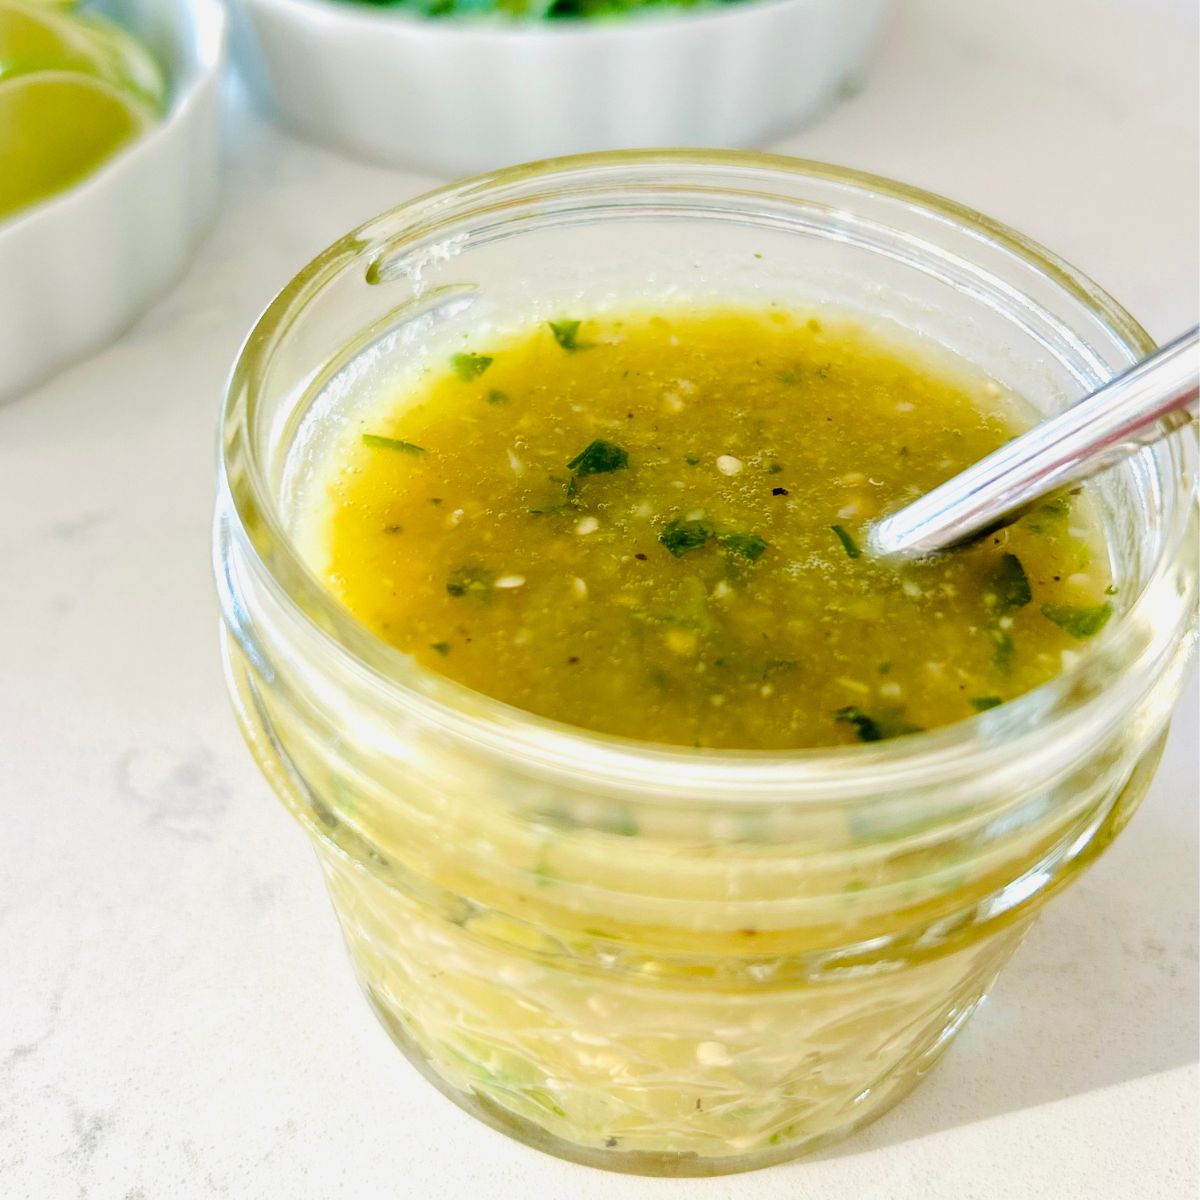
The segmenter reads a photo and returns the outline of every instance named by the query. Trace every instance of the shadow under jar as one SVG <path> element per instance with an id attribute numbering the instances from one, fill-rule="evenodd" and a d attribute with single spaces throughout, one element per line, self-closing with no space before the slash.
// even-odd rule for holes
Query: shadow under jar
<path id="1" fill-rule="evenodd" d="M 1007 230 L 933 196 L 827 166 L 759 155 L 645 152 L 558 160 L 471 180 L 414 201 L 353 232 L 310 264 L 269 307 L 241 352 L 225 407 L 215 549 L 228 679 L 244 733 L 264 772 L 313 839 L 356 970 L 375 1009 L 404 1052 L 448 1096 L 486 1122 L 548 1152 L 603 1168 L 671 1176 L 729 1173 L 790 1159 L 879 1115 L 927 1073 L 1023 937 L 1043 903 L 1104 849 L 1128 819 L 1151 778 L 1194 637 L 1196 439 L 1190 432 L 1143 451 L 1090 485 L 1120 586 L 1110 626 L 1054 681 L 953 727 L 872 745 L 789 752 L 705 752 L 610 739 L 525 714 L 433 674 L 371 635 L 326 592 L 299 550 L 299 513 L 329 437 L 363 404 L 398 385 L 429 345 L 494 326 L 657 300 L 763 304 L 854 313 L 957 356 L 1050 413 L 1149 351 L 1152 343 L 1128 315 L 1069 267 Z"/>

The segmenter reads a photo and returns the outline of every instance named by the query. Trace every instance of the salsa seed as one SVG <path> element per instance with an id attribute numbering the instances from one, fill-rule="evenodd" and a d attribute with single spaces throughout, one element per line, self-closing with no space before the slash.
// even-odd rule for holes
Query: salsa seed
<path id="1" fill-rule="evenodd" d="M 837 678 L 836 683 L 847 690 L 855 692 L 859 694 L 866 695 L 870 695 L 870 688 L 862 682 L 843 676 Z"/>

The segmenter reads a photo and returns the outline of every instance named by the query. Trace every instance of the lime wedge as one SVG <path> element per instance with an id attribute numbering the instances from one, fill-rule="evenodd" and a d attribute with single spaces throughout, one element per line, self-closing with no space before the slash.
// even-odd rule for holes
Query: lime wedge
<path id="1" fill-rule="evenodd" d="M 0 145 L 3 149 L 3 168 L 0 172 L 0 218 L 72 185 L 154 124 L 155 112 L 146 102 L 102 79 L 63 71 L 44 71 L 9 79 L 0 85 Z"/>
<path id="2" fill-rule="evenodd" d="M 92 76 L 133 92 L 160 111 L 164 106 L 166 89 L 163 74 L 146 49 L 139 42 L 108 21 L 90 14 L 72 15 L 45 4 L 37 4 L 24 0 L 0 0 L 0 82 L 40 71 L 70 71 Z"/>

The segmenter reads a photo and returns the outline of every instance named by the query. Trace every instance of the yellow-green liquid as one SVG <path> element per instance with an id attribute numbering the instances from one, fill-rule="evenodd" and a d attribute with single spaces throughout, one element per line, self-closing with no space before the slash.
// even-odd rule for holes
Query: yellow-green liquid
<path id="1" fill-rule="evenodd" d="M 723 309 L 589 319 L 553 328 L 545 323 L 449 357 L 416 388 L 346 432 L 317 513 L 328 584 L 362 622 L 433 670 L 525 710 L 590 729 L 649 741 L 722 748 L 790 748 L 876 740 L 959 721 L 1047 681 L 1106 620 L 1111 581 L 1101 540 L 1079 497 L 1063 497 L 976 546 L 914 564 L 874 561 L 862 548 L 866 523 L 927 490 L 1003 444 L 1025 423 L 1018 408 L 993 385 L 853 324 L 766 311 Z"/>

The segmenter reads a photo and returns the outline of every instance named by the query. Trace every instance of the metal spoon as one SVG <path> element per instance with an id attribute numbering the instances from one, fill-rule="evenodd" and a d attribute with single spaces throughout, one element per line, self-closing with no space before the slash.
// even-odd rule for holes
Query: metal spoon
<path id="1" fill-rule="evenodd" d="M 925 495 L 869 526 L 865 549 L 877 556 L 920 556 L 946 549 L 1016 520 L 1034 502 L 1067 485 L 1081 481 L 1198 418 L 1198 380 L 1200 376 L 1200 329 L 1193 328 L 1062 412 L 1043 421 Z"/>

